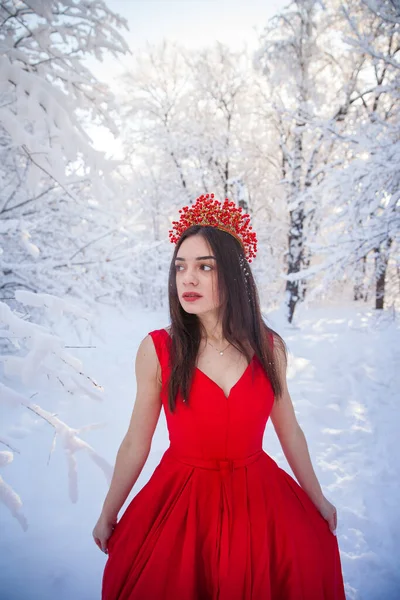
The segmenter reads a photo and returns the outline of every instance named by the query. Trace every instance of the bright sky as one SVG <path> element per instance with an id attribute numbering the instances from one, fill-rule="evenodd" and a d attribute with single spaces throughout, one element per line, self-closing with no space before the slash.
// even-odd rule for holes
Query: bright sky
<path id="1" fill-rule="evenodd" d="M 161 0 L 108 0 L 107 4 L 113 10 L 127 19 L 131 30 L 127 38 L 132 47 L 144 45 L 145 41 L 156 42 L 164 38 L 176 40 L 187 46 L 193 47 L 210 43 L 217 40 L 234 45 L 239 45 L 244 40 L 249 42 L 255 38 L 253 26 L 261 26 L 279 9 L 289 2 L 281 0 Z"/>
<path id="2" fill-rule="evenodd" d="M 217 40 L 239 50 L 246 43 L 250 49 L 257 47 L 258 36 L 257 32 L 261 32 L 269 18 L 289 3 L 287 0 L 155 0 L 106 0 L 109 8 L 127 19 L 130 31 L 122 32 L 133 53 L 136 48 L 145 46 L 146 42 L 155 44 L 165 39 L 176 41 L 187 47 L 194 48 L 213 44 Z M 127 56 L 118 61 L 114 57 L 107 58 L 101 63 L 90 60 L 88 64 L 98 78 L 112 84 L 115 76 L 124 65 L 128 65 L 131 58 Z M 118 143 L 115 143 L 113 136 L 103 131 L 97 130 L 89 132 L 97 148 L 118 153 Z"/>

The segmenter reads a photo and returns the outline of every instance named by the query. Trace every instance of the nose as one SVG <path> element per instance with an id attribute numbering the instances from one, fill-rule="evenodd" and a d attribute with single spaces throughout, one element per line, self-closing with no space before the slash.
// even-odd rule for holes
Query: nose
<path id="1" fill-rule="evenodd" d="M 198 281 L 198 280 L 193 269 L 187 268 L 185 273 L 183 277 L 183 281 L 184 285 L 191 284 L 193 284 L 197 285 Z"/>

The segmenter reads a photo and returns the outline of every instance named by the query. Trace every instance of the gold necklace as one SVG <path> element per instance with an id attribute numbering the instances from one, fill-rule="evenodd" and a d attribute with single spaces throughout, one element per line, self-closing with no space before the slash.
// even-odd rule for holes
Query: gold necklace
<path id="1" fill-rule="evenodd" d="M 225 349 L 221 351 L 216 348 L 207 340 L 207 344 L 208 342 L 212 347 L 218 351 L 221 356 L 223 355 L 223 354 L 230 345 L 230 343 L 228 343 L 228 345 Z"/>

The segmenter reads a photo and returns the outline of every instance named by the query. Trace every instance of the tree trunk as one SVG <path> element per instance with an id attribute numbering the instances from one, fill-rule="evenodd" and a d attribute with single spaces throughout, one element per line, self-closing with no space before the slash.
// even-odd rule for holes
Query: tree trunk
<path id="1" fill-rule="evenodd" d="M 353 292 L 353 300 L 356 301 L 361 300 L 365 300 L 365 290 L 364 285 L 366 270 L 366 256 L 363 256 L 356 266 L 355 280 Z"/>
<path id="2" fill-rule="evenodd" d="M 288 275 L 299 272 L 302 267 L 303 233 L 304 212 L 302 207 L 290 212 L 290 224 L 288 240 L 288 264 L 287 271 Z M 287 317 L 290 324 L 292 322 L 296 305 L 300 298 L 300 281 L 288 281 L 286 283 L 286 291 Z"/>
<path id="3" fill-rule="evenodd" d="M 288 256 L 287 271 L 288 275 L 299 272 L 302 266 L 303 252 L 303 236 L 304 214 L 303 204 L 301 202 L 298 207 L 289 212 L 290 219 L 289 224 L 288 247 Z M 289 206 L 293 199 L 298 197 L 301 192 L 301 176 L 303 160 L 303 143 L 302 138 L 304 122 L 301 118 L 296 122 L 292 172 L 291 191 L 289 199 Z M 300 294 L 299 289 L 300 285 L 300 281 L 286 281 L 286 302 L 287 310 L 286 312 L 289 323 L 292 322 L 296 305 L 300 298 Z"/>
<path id="4" fill-rule="evenodd" d="M 375 298 L 375 309 L 383 309 L 384 307 L 385 281 L 389 256 L 389 250 L 392 243 L 392 239 L 388 238 L 379 246 L 374 249 L 375 269 L 375 279 L 376 283 Z"/>

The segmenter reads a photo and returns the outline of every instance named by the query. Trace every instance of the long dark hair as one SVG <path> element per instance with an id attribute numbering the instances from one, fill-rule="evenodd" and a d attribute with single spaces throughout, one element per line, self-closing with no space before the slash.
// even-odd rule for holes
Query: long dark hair
<path id="1" fill-rule="evenodd" d="M 184 240 L 195 234 L 203 236 L 211 248 L 216 259 L 219 297 L 221 301 L 218 315 L 222 323 L 222 332 L 227 341 L 244 354 L 250 364 L 251 356 L 246 343 L 252 347 L 270 381 L 276 400 L 282 393 L 282 383 L 279 378 L 276 362 L 269 338 L 272 333 L 274 337 L 274 346 L 279 345 L 287 362 L 287 352 L 285 343 L 281 336 L 264 323 L 260 308 L 258 292 L 251 269 L 240 244 L 231 234 L 211 226 L 193 225 L 184 232 L 176 245 L 169 270 L 169 294 L 170 324 L 169 354 L 170 377 L 168 383 L 168 405 L 171 412 L 175 411 L 177 394 L 180 388 L 183 397 L 187 404 L 202 334 L 207 334 L 197 315 L 187 313 L 182 307 L 177 294 L 175 260 L 180 247 Z"/>

